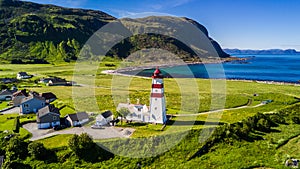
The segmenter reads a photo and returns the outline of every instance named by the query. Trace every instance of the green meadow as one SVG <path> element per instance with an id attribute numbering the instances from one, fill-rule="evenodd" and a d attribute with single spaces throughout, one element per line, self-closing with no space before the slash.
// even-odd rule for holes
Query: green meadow
<path id="1" fill-rule="evenodd" d="M 100 168 L 104 166 L 114 167 L 133 168 L 138 161 L 147 168 L 255 168 L 263 167 L 284 168 L 284 161 L 290 157 L 300 158 L 299 149 L 299 143 L 300 125 L 289 122 L 272 127 L 273 131 L 265 132 L 253 130 L 251 135 L 259 136 L 264 139 L 243 140 L 237 139 L 221 141 L 215 144 L 206 153 L 194 157 L 193 154 L 204 144 L 199 142 L 199 133 L 203 130 L 211 127 L 237 124 L 260 113 L 265 114 L 273 114 L 299 102 L 300 94 L 299 86 L 289 85 L 267 84 L 254 82 L 199 79 L 169 79 L 164 80 L 167 105 L 167 114 L 174 115 L 166 127 L 161 125 L 134 123 L 126 123 L 118 124 L 117 127 L 130 127 L 136 129 L 131 138 L 150 137 L 167 134 L 175 136 L 183 132 L 191 130 L 183 140 L 169 151 L 158 156 L 147 159 L 137 159 L 131 160 L 125 157 L 117 156 L 109 160 L 93 164 L 82 161 L 75 164 L 79 167 Z M 14 77 L 18 71 L 24 71 L 34 75 L 34 79 L 23 81 L 15 84 L 20 88 L 42 92 L 53 92 L 58 98 L 53 104 L 60 108 L 61 116 L 78 111 L 100 113 L 106 110 L 116 111 L 116 107 L 119 102 L 127 102 L 128 97 L 132 103 L 138 102 L 149 105 L 149 101 L 151 82 L 150 78 L 133 77 L 102 74 L 101 70 L 116 69 L 119 63 L 113 60 L 109 60 L 98 64 L 85 62 L 77 71 L 75 63 L 55 65 L 14 65 L 10 64 L 0 65 L 0 77 Z M 70 135 L 60 135 L 37 141 L 44 144 L 46 148 L 55 150 L 59 158 L 67 159 L 60 161 L 61 165 L 50 164 L 53 168 L 66 167 L 75 165 L 70 155 L 67 145 Z M 34 81 L 46 76 L 56 76 L 77 82 L 77 86 L 47 86 Z M 14 115 L 0 115 L 0 130 L 12 130 L 14 121 L 7 118 Z M 225 91 L 212 91 L 211 84 L 221 84 Z M 21 127 L 20 135 L 27 138 L 31 135 Z M 113 143 L 113 140 L 95 140 L 102 144 Z M 261 101 L 272 100 L 270 104 L 261 105 Z M 3 102 L 0 107 L 4 108 L 7 103 Z M 32 120 L 33 116 L 22 121 Z M 180 116 L 180 115 L 194 114 L 191 116 Z M 221 105 L 214 105 L 217 100 Z M 208 113 L 213 110 L 220 110 L 214 112 Z M 110 67 L 113 63 L 116 67 Z M 199 98 L 194 100 L 188 98 Z M 30 160 L 24 162 L 29 164 Z"/>

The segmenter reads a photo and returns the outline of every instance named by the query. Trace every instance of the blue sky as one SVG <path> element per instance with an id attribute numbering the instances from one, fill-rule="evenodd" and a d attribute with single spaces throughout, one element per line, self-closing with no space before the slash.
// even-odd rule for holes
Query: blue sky
<path id="1" fill-rule="evenodd" d="M 211 37 L 218 41 L 223 48 L 258 49 L 269 49 L 278 48 L 285 49 L 292 48 L 300 51 L 300 0 L 63 0 L 31 0 L 29 1 L 46 4 L 54 4 L 66 7 L 70 7 L 94 9 L 103 11 L 118 18 L 137 13 L 150 12 L 166 13 L 171 15 L 180 16 L 185 16 L 193 19 L 204 25 L 209 31 Z"/>

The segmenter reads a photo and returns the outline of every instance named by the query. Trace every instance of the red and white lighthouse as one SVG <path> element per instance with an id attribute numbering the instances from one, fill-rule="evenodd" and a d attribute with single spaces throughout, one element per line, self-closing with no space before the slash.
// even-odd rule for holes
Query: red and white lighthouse
<path id="1" fill-rule="evenodd" d="M 163 124 L 167 121 L 166 112 L 166 103 L 164 93 L 164 89 L 163 76 L 161 73 L 161 72 L 158 67 L 154 72 L 152 78 L 152 85 L 150 101 L 150 122 L 154 123 L 158 123 Z"/>

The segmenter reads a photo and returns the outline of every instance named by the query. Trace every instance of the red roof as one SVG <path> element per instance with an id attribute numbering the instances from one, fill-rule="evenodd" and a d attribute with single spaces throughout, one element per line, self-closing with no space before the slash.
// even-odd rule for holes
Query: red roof
<path id="1" fill-rule="evenodd" d="M 163 78 L 163 75 L 162 77 L 161 72 L 159 68 L 157 67 L 153 74 L 152 78 Z"/>

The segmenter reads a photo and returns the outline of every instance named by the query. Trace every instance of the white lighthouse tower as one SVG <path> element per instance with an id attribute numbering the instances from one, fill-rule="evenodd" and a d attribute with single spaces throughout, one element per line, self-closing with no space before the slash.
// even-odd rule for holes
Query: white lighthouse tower
<path id="1" fill-rule="evenodd" d="M 166 104 L 165 100 L 164 91 L 163 77 L 160 70 L 157 68 L 154 72 L 152 78 L 152 85 L 150 101 L 150 122 L 154 123 L 158 123 L 163 124 L 167 121 L 166 112 Z"/>

